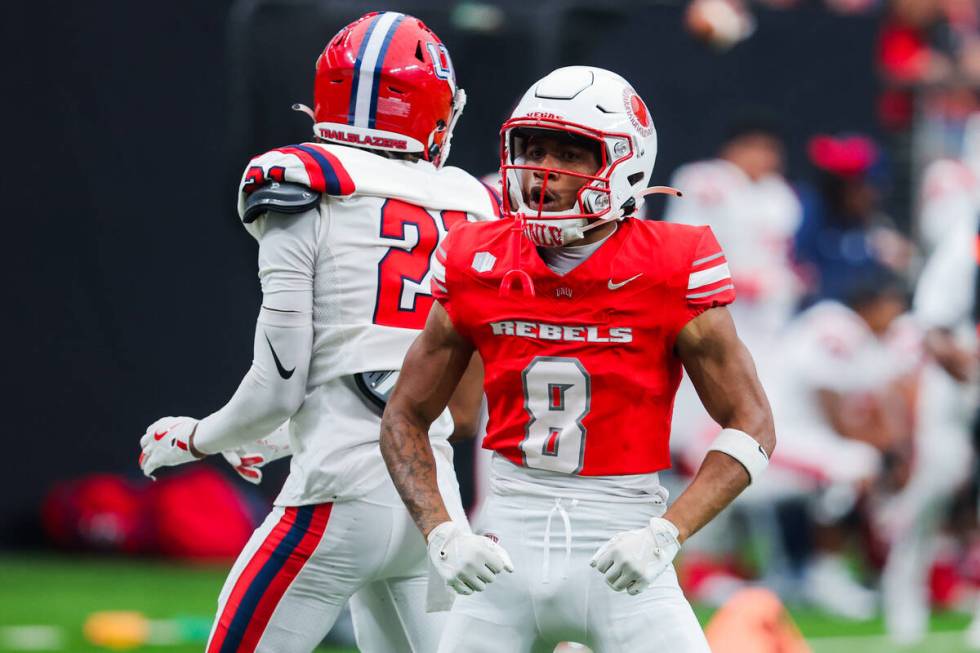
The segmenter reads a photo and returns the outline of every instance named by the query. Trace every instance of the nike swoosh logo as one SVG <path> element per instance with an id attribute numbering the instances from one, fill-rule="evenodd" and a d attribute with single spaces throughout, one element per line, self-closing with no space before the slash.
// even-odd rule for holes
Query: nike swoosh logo
<path id="1" fill-rule="evenodd" d="M 295 367 L 287 371 L 281 363 L 267 334 L 264 334 L 269 345 L 276 366 L 279 374 L 283 379 L 288 380 L 293 374 L 296 368 Z"/>
<path id="2" fill-rule="evenodd" d="M 164 431 L 162 432 L 154 432 L 153 436 L 156 441 L 158 441 L 167 435 L 168 431 Z"/>
<path id="3" fill-rule="evenodd" d="M 643 275 L 643 272 L 636 275 L 621 282 L 616 283 L 611 279 L 609 279 L 608 284 L 608 290 L 615 290 L 620 288 L 634 280 Z"/>

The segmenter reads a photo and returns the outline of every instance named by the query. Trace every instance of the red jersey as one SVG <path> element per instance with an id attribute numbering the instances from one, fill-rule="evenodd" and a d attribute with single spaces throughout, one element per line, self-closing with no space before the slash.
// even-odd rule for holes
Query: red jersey
<path id="1" fill-rule="evenodd" d="M 505 298 L 498 293 L 503 274 L 519 266 L 512 253 L 512 220 L 483 223 L 461 223 L 453 228 L 437 252 L 432 293 L 447 311 L 456 329 L 473 343 L 484 361 L 489 417 L 484 447 L 499 453 L 518 465 L 585 476 L 648 474 L 669 467 L 669 437 L 673 400 L 683 371 L 673 349 L 677 335 L 689 320 L 711 307 L 732 303 L 735 295 L 726 259 L 710 228 L 626 219 L 618 224 L 618 229 L 586 260 L 562 277 L 548 269 L 529 240 L 522 238 L 520 267 L 532 277 L 537 295 L 529 297 L 516 290 Z"/>

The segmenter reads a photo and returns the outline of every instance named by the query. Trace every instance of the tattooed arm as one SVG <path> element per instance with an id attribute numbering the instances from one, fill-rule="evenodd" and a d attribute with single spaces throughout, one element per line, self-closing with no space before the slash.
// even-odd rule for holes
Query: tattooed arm
<path id="1" fill-rule="evenodd" d="M 381 451 L 392 479 L 402 499 L 423 535 L 427 537 L 432 529 L 450 518 L 438 489 L 435 461 L 429 441 L 428 431 L 431 424 L 446 407 L 471 359 L 474 349 L 472 344 L 457 332 L 444 308 L 436 301 L 431 309 L 425 328 L 410 348 L 403 364 L 397 383 L 387 404 L 381 427 Z"/>

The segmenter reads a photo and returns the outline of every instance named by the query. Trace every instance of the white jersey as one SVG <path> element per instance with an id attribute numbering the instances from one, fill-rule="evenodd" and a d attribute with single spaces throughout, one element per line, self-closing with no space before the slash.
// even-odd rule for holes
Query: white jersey
<path id="1" fill-rule="evenodd" d="M 953 331 L 961 345 L 967 347 L 976 346 L 976 332 L 972 320 L 972 316 L 977 278 L 977 253 L 978 211 L 962 215 L 953 224 L 949 225 L 929 259 L 919 279 L 914 298 L 914 314 L 924 329 L 943 328 Z"/>
<path id="2" fill-rule="evenodd" d="M 790 256 L 793 237 L 802 219 L 802 209 L 795 193 L 781 176 L 773 175 L 754 181 L 735 165 L 723 158 L 685 164 L 675 172 L 671 185 L 683 191 L 684 197 L 670 199 L 665 219 L 672 222 L 710 226 L 726 254 L 738 294 L 738 301 L 729 307 L 741 335 L 754 355 L 762 351 L 790 317 L 802 289 L 800 282 L 792 267 Z"/>
<path id="3" fill-rule="evenodd" d="M 492 219 L 500 213 L 496 196 L 479 181 L 456 167 L 436 168 L 428 162 L 395 160 L 344 146 L 309 143 L 272 150 L 251 161 L 242 180 L 239 209 L 244 218 L 245 198 L 252 189 L 271 180 L 301 184 L 321 194 L 318 210 L 297 232 L 290 246 L 259 258 L 264 295 L 277 291 L 264 281 L 274 275 L 289 290 L 280 270 L 295 266 L 297 259 L 312 261 L 313 344 L 305 403 L 290 421 L 291 472 L 276 505 L 301 505 L 361 496 L 388 478 L 378 446 L 381 409 L 371 402 L 358 373 L 399 370 L 408 348 L 423 327 L 433 300 L 430 293 L 431 267 L 436 248 L 455 221 Z M 444 440 L 453 432 L 448 410 L 433 426 L 434 446 L 448 447 Z M 261 242 L 266 227 L 262 219 L 245 226 Z"/>
<path id="4" fill-rule="evenodd" d="M 779 348 L 780 369 L 773 371 L 768 387 L 777 431 L 781 437 L 815 429 L 834 430 L 816 398 L 819 390 L 828 390 L 857 399 L 863 394 L 878 392 L 914 364 L 914 360 L 902 359 L 894 355 L 894 349 L 885 340 L 877 338 L 861 317 L 844 305 L 827 299 L 818 303 L 798 316 L 788 327 Z"/>
<path id="5" fill-rule="evenodd" d="M 919 232 L 927 252 L 933 252 L 948 232 L 964 222 L 973 223 L 980 207 L 980 180 L 972 168 L 963 162 L 950 159 L 941 159 L 929 164 L 923 176 L 921 199 L 921 210 L 918 223 Z"/>

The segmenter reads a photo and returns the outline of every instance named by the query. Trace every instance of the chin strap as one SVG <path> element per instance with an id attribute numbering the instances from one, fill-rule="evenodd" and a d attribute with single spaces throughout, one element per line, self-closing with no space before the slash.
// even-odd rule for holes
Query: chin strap
<path id="1" fill-rule="evenodd" d="M 634 195 L 634 206 L 639 206 L 643 197 L 656 194 L 665 194 L 680 198 L 684 194 L 679 190 L 669 186 L 652 186 Z M 582 228 L 582 231 L 585 232 L 610 222 L 617 221 L 625 217 L 622 208 L 608 217 L 597 220 Z"/>
<path id="2" fill-rule="evenodd" d="M 291 106 L 291 110 L 302 113 L 307 114 L 314 123 L 316 122 L 315 115 L 312 109 L 306 105 L 301 103 L 295 103 Z"/>
<path id="3" fill-rule="evenodd" d="M 453 104 L 453 108 L 449 123 L 445 140 L 437 156 L 439 162 L 434 164 L 441 168 L 447 160 L 449 155 L 452 136 L 456 125 L 467 103 L 467 97 L 464 89 L 457 89 L 454 95 Z"/>

